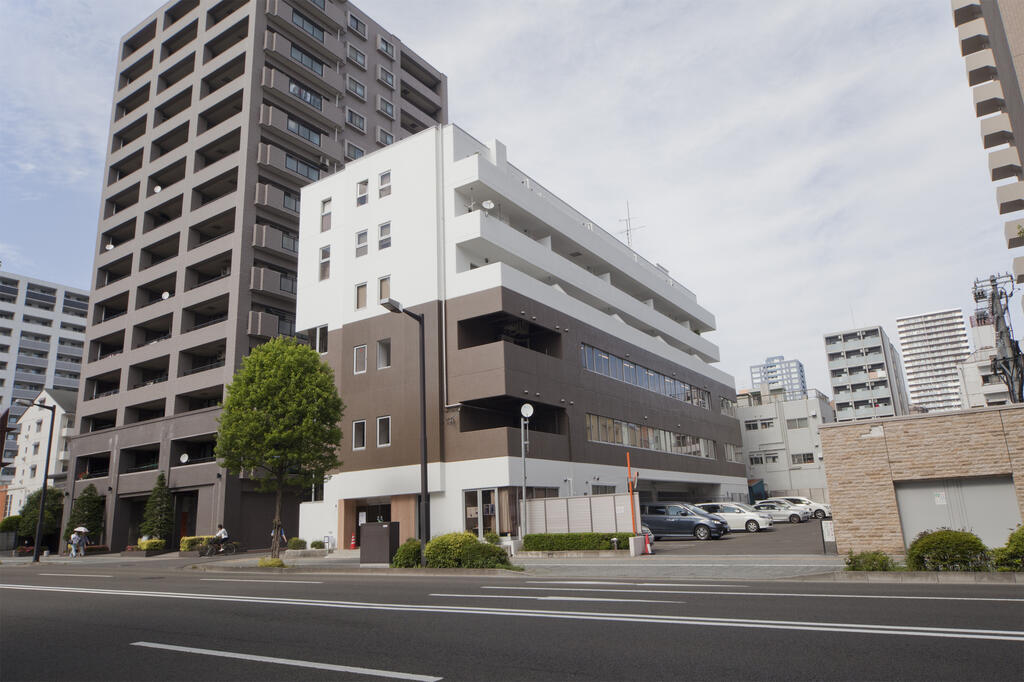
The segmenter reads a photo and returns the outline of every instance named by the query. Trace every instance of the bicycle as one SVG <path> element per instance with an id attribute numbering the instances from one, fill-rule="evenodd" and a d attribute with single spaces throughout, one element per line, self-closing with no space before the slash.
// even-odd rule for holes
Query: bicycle
<path id="1" fill-rule="evenodd" d="M 229 540 L 219 545 L 211 543 L 205 543 L 199 547 L 199 557 L 207 557 L 223 555 L 232 555 L 237 553 L 241 550 L 239 542 Z M 222 547 L 223 551 L 219 551 Z"/>

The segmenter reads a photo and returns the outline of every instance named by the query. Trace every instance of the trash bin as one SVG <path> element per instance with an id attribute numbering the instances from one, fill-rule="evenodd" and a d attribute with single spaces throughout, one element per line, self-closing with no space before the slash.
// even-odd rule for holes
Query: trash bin
<path id="1" fill-rule="evenodd" d="M 360 565 L 368 565 L 385 566 L 390 565 L 391 560 L 400 545 L 400 524 L 396 522 L 377 522 L 362 524 L 361 529 Z"/>

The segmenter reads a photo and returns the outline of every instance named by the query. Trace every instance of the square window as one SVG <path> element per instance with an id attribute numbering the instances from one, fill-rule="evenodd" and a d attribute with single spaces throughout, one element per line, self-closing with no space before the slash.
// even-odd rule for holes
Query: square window
<path id="1" fill-rule="evenodd" d="M 386 146 L 392 144 L 394 141 L 394 135 L 378 126 L 378 142 L 381 144 Z"/>
<path id="2" fill-rule="evenodd" d="M 383 301 L 390 298 L 390 276 L 386 276 L 379 278 L 378 283 L 379 301 Z"/>
<path id="3" fill-rule="evenodd" d="M 348 75 L 346 85 L 346 90 L 364 101 L 366 100 L 366 89 L 364 84 L 352 77 Z"/>
<path id="4" fill-rule="evenodd" d="M 356 205 L 361 206 L 366 204 L 368 200 L 368 180 L 362 180 L 357 183 L 357 194 Z"/>
<path id="5" fill-rule="evenodd" d="M 355 305 L 356 309 L 364 309 L 366 306 L 366 300 L 367 286 L 364 282 L 360 284 L 356 285 L 356 300 Z"/>
<path id="6" fill-rule="evenodd" d="M 382 67 L 378 67 L 378 80 L 389 88 L 394 89 L 395 85 L 395 79 L 394 74 Z"/>
<path id="7" fill-rule="evenodd" d="M 366 445 L 366 424 L 365 420 L 357 420 L 352 422 L 352 446 L 353 450 L 358 450 L 365 449 Z"/>
<path id="8" fill-rule="evenodd" d="M 378 250 L 388 249 L 391 245 L 391 226 L 390 222 L 382 223 L 378 228 Z"/>
<path id="9" fill-rule="evenodd" d="M 385 171 L 379 175 L 379 199 L 391 195 L 391 176 L 390 171 Z"/>
<path id="10" fill-rule="evenodd" d="M 359 374 L 367 372 L 367 347 L 364 343 L 364 345 L 355 346 L 353 350 L 353 374 Z"/>
<path id="11" fill-rule="evenodd" d="M 355 238 L 356 244 L 355 253 L 356 257 L 366 256 L 368 252 L 368 230 L 364 230 L 356 233 Z"/>
<path id="12" fill-rule="evenodd" d="M 366 125 L 365 117 L 354 110 L 346 108 L 346 123 L 352 127 L 362 132 L 365 132 L 365 123 Z"/>
<path id="13" fill-rule="evenodd" d="M 390 339 L 382 339 L 377 341 L 377 369 L 389 368 L 391 365 L 391 343 Z"/>
<path id="14" fill-rule="evenodd" d="M 382 36 L 378 36 L 378 49 L 389 57 L 394 58 L 395 56 L 395 48 L 394 44 L 389 41 Z"/>
<path id="15" fill-rule="evenodd" d="M 366 55 L 353 45 L 348 45 L 347 54 L 349 60 L 365 70 L 366 66 Z"/>
<path id="16" fill-rule="evenodd" d="M 359 158 L 364 155 L 364 150 L 350 142 L 346 142 L 345 152 L 346 156 L 350 160 L 354 160 Z"/>
<path id="17" fill-rule="evenodd" d="M 394 104 L 383 97 L 378 96 L 378 111 L 379 111 L 386 116 L 394 120 L 395 114 Z"/>
<path id="18" fill-rule="evenodd" d="M 365 38 L 367 34 L 366 29 L 366 24 L 355 15 L 349 12 L 348 17 L 348 27 L 357 34 Z"/>
<path id="19" fill-rule="evenodd" d="M 377 447 L 386 447 L 391 445 L 391 416 L 377 417 Z"/>

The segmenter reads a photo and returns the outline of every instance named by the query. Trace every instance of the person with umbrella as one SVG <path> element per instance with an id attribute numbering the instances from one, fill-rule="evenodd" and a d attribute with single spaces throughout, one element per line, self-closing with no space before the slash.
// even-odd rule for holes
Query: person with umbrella
<path id="1" fill-rule="evenodd" d="M 80 556 L 84 556 L 85 552 L 86 536 L 88 529 L 82 526 L 80 526 L 75 528 L 71 538 L 72 546 L 71 557 L 74 558 Z"/>

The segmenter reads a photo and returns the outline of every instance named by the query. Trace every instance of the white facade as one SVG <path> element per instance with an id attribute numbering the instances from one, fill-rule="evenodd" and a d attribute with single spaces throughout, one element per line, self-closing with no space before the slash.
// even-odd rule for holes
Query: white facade
<path id="1" fill-rule="evenodd" d="M 975 350 L 956 366 L 960 399 L 964 408 L 974 408 L 1010 404 L 1009 392 L 1005 383 L 991 371 L 991 359 L 996 356 L 995 339 L 995 328 L 990 319 L 979 323 L 974 315 L 971 320 L 973 346 Z"/>
<path id="2" fill-rule="evenodd" d="M 805 371 L 803 363 L 797 359 L 785 360 L 784 356 L 770 356 L 762 364 L 751 366 L 751 388 L 756 391 L 763 384 L 773 388 L 780 386 L 784 388 L 788 397 L 798 398 L 805 394 L 807 390 Z"/>
<path id="3" fill-rule="evenodd" d="M 69 464 L 67 438 L 73 433 L 74 411 L 76 392 L 68 390 L 48 390 L 42 392 L 31 401 L 33 405 L 26 408 L 19 420 L 18 451 L 13 463 L 15 472 L 8 488 L 7 509 L 3 510 L 3 517 L 19 513 L 28 495 L 42 487 L 44 470 L 50 435 L 51 411 L 34 403 L 55 406 L 53 435 L 50 453 L 50 465 L 47 474 L 51 479 L 51 486 L 58 484 L 53 479 L 64 480 Z"/>
<path id="4" fill-rule="evenodd" d="M 0 272 L 0 412 L 10 407 L 10 426 L 14 424 L 25 408 L 12 403 L 16 399 L 32 400 L 45 388 L 78 390 L 88 307 L 88 291 L 6 272 Z M 18 450 L 16 434 L 12 433 L 3 447 L 3 467 L 0 471 L 0 484 L 10 481 L 14 473 L 10 463 Z"/>
<path id="5" fill-rule="evenodd" d="M 506 161 L 505 146 L 496 140 L 485 145 L 454 125 L 432 128 L 347 164 L 344 169 L 301 190 L 296 327 L 325 333 L 391 314 L 378 304 L 379 281 L 388 277 L 388 295 L 408 308 L 440 301 L 440 330 L 447 330 L 445 301 L 497 289 L 511 291 L 588 325 L 734 391 L 734 378 L 711 364 L 719 359 L 718 347 L 701 334 L 715 329 L 714 315 L 699 305 L 694 294 L 669 276 L 664 268 L 651 264 Z M 386 500 L 395 496 L 415 496 L 420 489 L 418 464 L 346 471 L 328 476 L 322 501 L 302 504 L 299 534 L 309 538 L 336 535 L 344 547 L 350 539 L 339 526 L 340 500 Z M 464 492 L 522 485 L 522 463 L 519 456 L 504 456 L 434 462 L 428 466 L 431 535 L 465 528 Z M 567 495 L 613 485 L 621 493 L 625 485 L 625 466 L 532 458 L 528 459 L 527 485 Z M 746 499 L 746 476 L 646 470 L 647 481 L 667 486 L 714 486 L 714 495 L 729 499 Z M 448 387 L 448 342 L 441 338 L 442 407 L 457 409 Z M 387 246 L 381 241 L 383 225 L 387 226 Z M 571 360 L 578 363 L 576 350 L 569 350 Z"/>
<path id="6" fill-rule="evenodd" d="M 837 421 L 857 420 L 902 415 L 909 413 L 909 405 L 898 353 L 881 326 L 875 326 L 825 334 L 825 348 L 835 404 Z"/>
<path id="7" fill-rule="evenodd" d="M 899 318 L 897 324 L 910 404 L 926 408 L 929 412 L 962 409 L 957 367 L 970 352 L 963 314 L 960 309 L 950 309 L 918 315 Z"/>
<path id="8" fill-rule="evenodd" d="M 819 430 L 821 424 L 835 422 L 835 415 L 827 396 L 813 390 L 797 398 L 790 398 L 781 387 L 771 391 L 766 388 L 760 391 L 742 392 L 738 395 L 736 413 L 742 424 L 743 452 L 748 468 L 749 479 L 762 479 L 769 496 L 796 495 L 824 503 L 829 501 Z"/>

